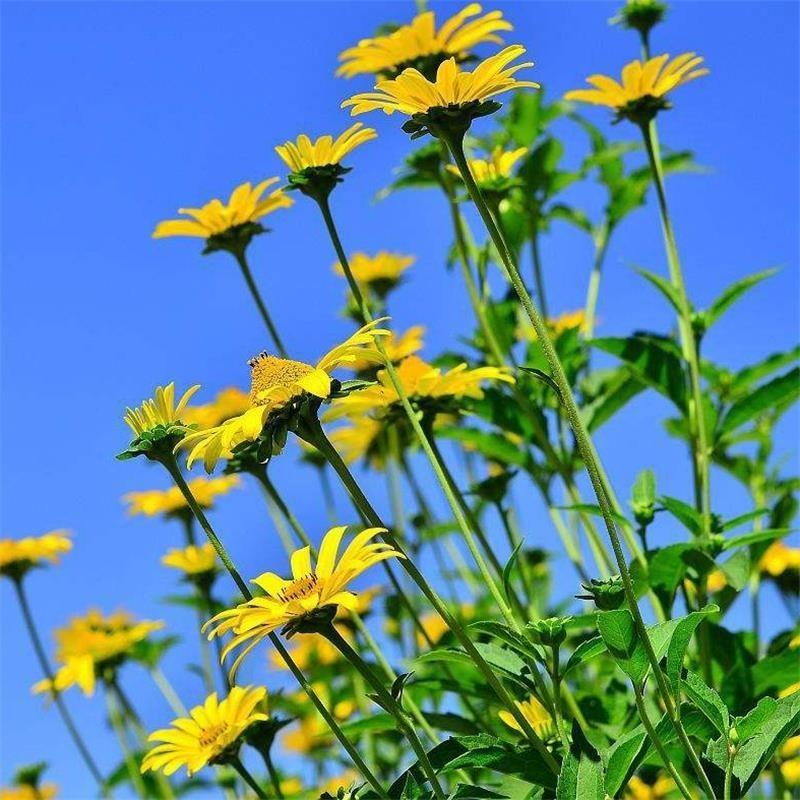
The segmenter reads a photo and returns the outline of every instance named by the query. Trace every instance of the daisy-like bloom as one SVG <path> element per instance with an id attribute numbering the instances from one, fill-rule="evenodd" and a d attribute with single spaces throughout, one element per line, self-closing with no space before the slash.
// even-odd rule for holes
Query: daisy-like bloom
<path id="1" fill-rule="evenodd" d="M 500 192 L 507 190 L 514 183 L 512 173 L 513 166 L 528 152 L 528 148 L 523 147 L 510 151 L 506 151 L 500 146 L 494 148 L 486 159 L 477 158 L 468 160 L 469 166 L 473 177 L 478 185 L 483 191 Z M 453 164 L 447 164 L 446 168 L 456 176 L 461 177 L 458 167 Z"/>
<path id="2" fill-rule="evenodd" d="M 800 786 L 800 758 L 794 758 L 782 763 L 780 767 L 781 774 L 786 785 L 793 788 L 799 786 Z"/>
<path id="3" fill-rule="evenodd" d="M 402 275 L 416 260 L 414 256 L 406 255 L 384 251 L 380 251 L 373 256 L 360 252 L 354 253 L 349 259 L 349 264 L 354 278 L 360 286 L 374 288 L 379 296 L 383 296 L 400 281 Z M 333 267 L 335 273 L 341 276 L 346 275 L 341 263 L 336 262 Z"/>
<path id="4" fill-rule="evenodd" d="M 189 716 L 173 720 L 171 727 L 154 731 L 147 739 L 152 742 L 160 742 L 145 755 L 141 767 L 142 773 L 158 770 L 169 776 L 184 766 L 189 777 L 208 765 L 227 763 L 237 756 L 243 736 L 249 727 L 256 723 L 269 720 L 268 715 L 256 709 L 266 694 L 265 687 L 242 687 L 234 686 L 226 698 L 219 702 L 216 692 L 209 695 L 203 704 L 190 709 Z"/>
<path id="5" fill-rule="evenodd" d="M 215 427 L 228 419 L 241 413 L 249 407 L 249 394 L 235 387 L 229 387 L 220 391 L 211 402 L 205 404 L 188 406 L 183 413 L 183 418 L 187 425 L 195 425 L 200 429 Z"/>
<path id="6" fill-rule="evenodd" d="M 120 611 L 104 616 L 100 611 L 92 609 L 85 616 L 72 618 L 66 626 L 56 629 L 55 634 L 57 646 L 55 659 L 59 666 L 54 677 L 54 685 L 46 679 L 35 684 L 33 688 L 34 693 L 60 692 L 77 684 L 87 697 L 93 695 L 97 679 L 107 668 L 115 668 L 122 663 L 135 645 L 145 640 L 151 633 L 164 627 L 164 622 L 147 620 L 137 621 L 127 612 Z"/>
<path id="7" fill-rule="evenodd" d="M 662 800 L 667 797 L 674 791 L 676 787 L 674 782 L 670 777 L 663 775 L 658 776 L 653 784 L 646 783 L 640 777 L 633 775 L 629 781 L 626 788 L 625 797 L 628 800 Z"/>
<path id="8" fill-rule="evenodd" d="M 17 540 L 11 539 L 0 539 L 0 576 L 5 576 L 17 580 L 21 578 L 32 568 L 58 563 L 62 555 L 69 552 L 73 546 L 66 530 L 58 529 L 37 537 L 26 537 Z"/>
<path id="9" fill-rule="evenodd" d="M 383 340 L 383 348 L 387 358 L 394 364 L 398 363 L 421 350 L 424 345 L 423 337 L 426 330 L 421 324 L 411 327 L 400 336 L 391 331 Z M 375 362 L 367 359 L 357 359 L 346 366 L 358 374 L 374 370 Z"/>
<path id="10" fill-rule="evenodd" d="M 172 516 L 188 510 L 186 499 L 178 487 L 173 486 L 165 490 L 152 490 L 126 493 L 122 499 L 129 504 L 129 514 L 134 515 L 155 516 L 159 515 Z M 203 508 L 211 508 L 218 497 L 225 495 L 233 489 L 241 486 L 241 480 L 236 475 L 226 475 L 209 479 L 202 476 L 187 482 L 191 492 L 198 504 Z"/>
<path id="11" fill-rule="evenodd" d="M 385 430 L 385 426 L 379 421 L 370 417 L 355 417 L 348 424 L 338 427 L 329 433 L 329 439 L 346 463 L 351 464 L 361 460 L 368 459 L 371 465 L 377 469 L 382 469 L 385 463 L 385 456 L 384 449 L 378 446 L 381 435 Z"/>
<path id="12" fill-rule="evenodd" d="M 190 468 L 198 458 L 202 458 L 207 471 L 211 473 L 220 458 L 230 458 L 232 449 L 239 445 L 257 440 L 272 415 L 299 404 L 306 398 L 315 398 L 319 401 L 327 399 L 332 391 L 331 372 L 340 367 L 346 367 L 357 361 L 367 359 L 377 363 L 383 360 L 375 345 L 376 338 L 388 335 L 388 331 L 375 327 L 383 320 L 376 320 L 363 327 L 341 344 L 333 348 L 314 366 L 302 362 L 280 358 L 263 353 L 250 360 L 251 378 L 250 407 L 240 415 L 233 417 L 216 427 L 191 433 L 180 442 L 180 447 L 190 450 L 187 462 Z"/>
<path id="13" fill-rule="evenodd" d="M 773 542 L 764 553 L 759 564 L 761 572 L 777 579 L 787 573 L 797 573 L 800 569 L 800 548 L 791 548 L 779 540 Z"/>
<path id="14" fill-rule="evenodd" d="M 620 83 L 610 77 L 598 74 L 590 76 L 586 81 L 595 88 L 569 91 L 565 95 L 565 99 L 605 106 L 615 110 L 618 118 L 626 118 L 640 125 L 648 123 L 659 110 L 670 108 L 667 97 L 672 90 L 694 79 L 708 74 L 708 70 L 699 66 L 704 59 L 692 52 L 686 52 L 669 61 L 669 54 L 659 55 L 644 62 L 637 60 L 630 62 L 623 68 Z"/>
<path id="15" fill-rule="evenodd" d="M 549 738 L 554 732 L 553 720 L 539 700 L 531 695 L 526 701 L 515 701 L 515 704 L 536 733 L 543 739 Z M 522 733 L 520 725 L 507 710 L 499 710 L 498 717 L 508 726 Z"/>
<path id="16" fill-rule="evenodd" d="M 378 81 L 373 92 L 358 94 L 344 101 L 341 107 L 352 107 L 351 112 L 353 116 L 379 109 L 390 115 L 397 112 L 412 118 L 402 128 L 416 137 L 428 132 L 438 137 L 443 133 L 453 131 L 463 135 L 473 118 L 493 113 L 501 106 L 490 99 L 508 91 L 524 88 L 539 88 L 539 84 L 531 81 L 518 80 L 513 76 L 521 69 L 532 66 L 532 62 L 508 65 L 526 52 L 521 45 L 513 45 L 482 61 L 470 72 L 461 69 L 454 58 L 447 59 L 438 67 L 434 81 L 428 80 L 418 69 L 407 68 L 394 79 Z"/>
<path id="17" fill-rule="evenodd" d="M 213 575 L 218 569 L 217 557 L 216 552 L 209 541 L 198 546 L 192 545 L 182 548 L 174 548 L 168 551 L 161 559 L 161 563 L 165 566 L 177 569 L 183 573 L 186 578 L 194 579 Z"/>
<path id="18" fill-rule="evenodd" d="M 187 219 L 173 219 L 160 222 L 153 233 L 153 238 L 180 236 L 198 237 L 206 240 L 206 252 L 222 249 L 234 251 L 248 243 L 253 236 L 265 230 L 258 220 L 279 209 L 291 206 L 293 201 L 280 187 L 263 196 L 267 189 L 279 181 L 278 176 L 264 180 L 255 186 L 248 182 L 239 185 L 232 192 L 226 205 L 219 199 L 213 199 L 200 208 L 180 208 L 178 213 L 185 215 Z"/>
<path id="19" fill-rule="evenodd" d="M 58 788 L 56 784 L 49 782 L 35 786 L 28 784 L 23 784 L 7 787 L 0 787 L 0 800 L 54 800 L 58 795 Z"/>
<path id="20" fill-rule="evenodd" d="M 223 650 L 223 658 L 242 645 L 246 645 L 237 657 L 231 669 L 232 676 L 244 657 L 268 634 L 282 627 L 289 636 L 297 632 L 312 632 L 319 629 L 318 624 L 329 625 L 339 605 L 349 610 L 357 606 L 357 596 L 346 587 L 358 576 L 372 566 L 393 557 L 403 557 L 401 553 L 386 543 L 372 541 L 386 530 L 382 528 L 367 528 L 355 536 L 337 560 L 338 551 L 347 526 L 330 528 L 322 540 L 316 565 L 312 567 L 310 547 L 295 551 L 291 558 L 292 579 L 285 579 L 271 572 L 264 573 L 251 581 L 266 593 L 214 616 L 203 629 L 210 628 L 209 639 L 231 632 L 233 637 Z"/>
<path id="21" fill-rule="evenodd" d="M 371 74 L 383 77 L 394 77 L 408 67 L 414 67 L 426 75 L 433 75 L 441 62 L 453 56 L 459 63 L 469 58 L 471 49 L 480 44 L 487 43 L 501 44 L 502 40 L 495 32 L 513 30 L 511 23 L 504 19 L 501 11 L 492 11 L 470 20 L 483 11 L 478 3 L 471 3 L 443 23 L 437 31 L 434 12 L 427 11 L 417 15 L 409 24 L 401 26 L 389 33 L 361 40 L 357 45 L 342 52 L 338 59 L 343 62 L 335 75 L 350 78 L 360 74 Z"/>

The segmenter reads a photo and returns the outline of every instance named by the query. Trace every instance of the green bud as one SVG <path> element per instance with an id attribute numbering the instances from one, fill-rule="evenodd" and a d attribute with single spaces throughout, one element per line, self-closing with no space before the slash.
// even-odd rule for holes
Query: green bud
<path id="1" fill-rule="evenodd" d="M 617 575 L 604 580 L 591 579 L 590 584 L 580 584 L 589 594 L 575 596 L 579 599 L 594 601 L 597 608 L 604 611 L 616 610 L 622 606 L 625 600 L 625 592 L 621 577 Z"/>
<path id="2" fill-rule="evenodd" d="M 610 24 L 619 24 L 627 28 L 636 30 L 645 37 L 652 28 L 663 20 L 667 10 L 666 4 L 657 0 L 627 0 L 626 4 L 618 11 L 617 15 L 610 20 Z"/>
<path id="3" fill-rule="evenodd" d="M 565 624 L 572 618 L 568 617 L 553 617 L 529 623 L 527 627 L 533 639 L 539 643 L 546 646 L 556 646 L 561 644 L 566 638 L 566 629 Z"/>

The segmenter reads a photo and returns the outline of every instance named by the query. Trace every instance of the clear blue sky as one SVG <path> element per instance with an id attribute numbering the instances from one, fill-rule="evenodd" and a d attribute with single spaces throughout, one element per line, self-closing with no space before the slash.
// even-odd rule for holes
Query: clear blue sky
<path id="1" fill-rule="evenodd" d="M 206 398 L 226 384 L 246 385 L 246 358 L 269 345 L 232 262 L 224 253 L 202 259 L 197 240 L 151 241 L 152 226 L 177 208 L 226 194 L 236 183 L 284 173 L 272 147 L 299 133 L 337 133 L 350 123 L 338 103 L 367 82 L 334 79 L 337 53 L 388 20 L 407 20 L 414 12 L 410 2 L 130 3 L 17 2 L 3 6 L 3 293 L 3 535 L 20 536 L 63 526 L 75 531 L 76 548 L 61 567 L 31 576 L 29 586 L 36 615 L 44 631 L 93 605 L 165 620 L 188 641 L 165 665 L 188 705 L 201 699 L 197 679 L 181 667 L 195 647 L 187 611 L 156 602 L 175 588 L 158 559 L 179 533 L 156 522 L 127 518 L 119 497 L 129 490 L 166 486 L 165 477 L 142 460 L 120 464 L 112 458 L 129 439 L 120 417 L 125 405 L 140 402 L 158 382 L 204 383 Z M 710 173 L 672 178 L 668 187 L 691 295 L 702 306 L 735 278 L 775 264 L 784 269 L 728 314 L 707 340 L 707 354 L 735 368 L 794 343 L 797 337 L 798 136 L 797 4 L 790 2 L 678 2 L 654 38 L 655 51 L 697 50 L 705 56 L 712 75 L 676 93 L 676 110 L 662 116 L 661 138 L 672 147 L 691 148 Z M 442 264 L 450 237 L 443 203 L 432 193 L 400 194 L 378 205 L 371 201 L 410 146 L 395 120 L 374 116 L 381 137 L 349 160 L 355 170 L 334 199 L 346 247 L 353 250 L 393 249 L 416 254 L 419 260 L 394 305 L 396 324 L 427 324 L 429 356 L 454 343 L 471 319 L 461 283 Z M 332 254 L 312 205 L 301 201 L 273 218 L 275 232 L 254 242 L 250 256 L 259 282 L 293 355 L 311 361 L 348 332 L 349 323 L 337 316 L 344 287 L 331 270 Z M 608 26 L 615 2 L 498 2 L 517 29 L 509 40 L 525 43 L 550 98 L 579 85 L 591 71 L 612 72 L 639 53 L 634 35 Z M 2 587 L 0 779 L 7 780 L 16 764 L 46 758 L 66 798 L 87 798 L 92 790 L 54 711 L 45 713 L 28 688 L 40 676 L 8 585 Z M 672 322 L 668 308 L 629 268 L 635 264 L 666 272 L 656 213 L 651 205 L 631 218 L 611 245 L 600 303 L 601 333 L 620 334 L 639 328 L 666 330 Z M 661 430 L 667 405 L 648 392 L 603 431 L 598 443 L 619 492 L 625 497 L 637 470 L 652 465 L 664 492 L 688 498 L 690 477 L 682 448 Z M 215 520 L 246 576 L 285 563 L 255 487 L 249 486 L 215 512 Z M 542 245 L 547 282 L 555 310 L 577 307 L 583 300 L 591 253 L 588 240 L 558 225 Z M 308 473 L 298 470 L 292 448 L 275 465 L 276 480 L 309 529 L 319 535 L 327 525 L 317 486 Z M 87 701 L 76 693 L 68 700 L 104 768 L 117 761 L 114 743 L 102 726 L 102 700 Z M 135 667 L 125 673 L 149 726 L 166 723 L 170 711 Z M 724 515 L 747 509 L 747 498 L 727 477 L 715 475 L 715 509 Z M 527 517 L 529 540 L 556 549 L 555 536 L 537 502 Z M 789 417 L 778 447 L 796 462 L 797 418 Z M 594 212 L 602 198 L 589 184 L 573 192 L 577 203 Z M 566 131 L 570 162 L 582 154 L 580 135 Z M 767 596 L 776 628 L 787 621 L 773 594 Z M 264 676 L 262 655 L 252 656 L 248 676 Z M 590 116 L 609 131 L 607 114 L 597 109 Z M 435 4 L 442 14 L 461 6 Z M 370 484 L 385 506 L 379 483 Z M 632 135 L 620 125 L 612 135 Z"/>

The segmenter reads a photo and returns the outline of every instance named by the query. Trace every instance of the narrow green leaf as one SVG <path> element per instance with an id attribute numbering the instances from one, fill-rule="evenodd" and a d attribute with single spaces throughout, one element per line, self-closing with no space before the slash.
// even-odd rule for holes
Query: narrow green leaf
<path id="1" fill-rule="evenodd" d="M 570 656 L 563 669 L 563 675 L 566 676 L 571 670 L 606 651 L 607 647 L 605 642 L 601 636 L 596 636 L 581 643 L 573 652 Z"/>
<path id="2" fill-rule="evenodd" d="M 699 676 L 692 672 L 687 671 L 685 679 L 682 683 L 683 690 L 692 703 L 699 709 L 723 736 L 727 737 L 730 726 L 730 714 L 727 707 L 717 692 L 706 684 Z"/>
<path id="3" fill-rule="evenodd" d="M 776 528 L 774 529 L 767 529 L 760 531 L 754 531 L 734 537 L 725 541 L 723 549 L 728 550 L 765 541 L 769 541 L 784 537 L 793 531 L 789 528 Z"/>
<path id="4" fill-rule="evenodd" d="M 681 675 L 685 653 L 689 643 L 697 627 L 708 614 L 719 612 L 719 607 L 715 605 L 710 605 L 698 611 L 692 612 L 679 620 L 671 639 L 667 651 L 667 664 L 666 671 L 673 688 L 675 698 L 680 697 Z"/>
<path id="5" fill-rule="evenodd" d="M 646 279 L 661 292 L 676 312 L 681 313 L 681 304 L 680 295 L 678 291 L 669 280 L 663 277 L 642 268 L 637 268 L 636 272 Z"/>
<path id="6" fill-rule="evenodd" d="M 705 312 L 707 323 L 709 327 L 727 310 L 750 289 L 765 279 L 775 274 L 778 270 L 774 267 L 738 280 L 729 286 L 712 304 Z"/>
<path id="7" fill-rule="evenodd" d="M 795 368 L 759 387 L 749 394 L 733 404 L 723 418 L 719 426 L 719 435 L 730 433 L 767 410 L 783 402 L 795 400 L 800 394 L 800 366 Z"/>
<path id="8" fill-rule="evenodd" d="M 691 506 L 676 498 L 668 496 L 661 496 L 660 501 L 663 506 L 671 515 L 677 519 L 696 536 L 703 534 L 703 520 L 701 514 Z"/>

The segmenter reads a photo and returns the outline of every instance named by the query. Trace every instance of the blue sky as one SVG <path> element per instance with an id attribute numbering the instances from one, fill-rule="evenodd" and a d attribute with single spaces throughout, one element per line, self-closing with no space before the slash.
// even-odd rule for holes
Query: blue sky
<path id="1" fill-rule="evenodd" d="M 164 475 L 141 460 L 122 464 L 112 458 L 128 441 L 121 411 L 149 395 L 156 383 L 203 384 L 206 399 L 225 385 L 247 385 L 246 359 L 269 345 L 234 264 L 224 253 L 201 258 L 197 240 L 152 241 L 152 225 L 178 208 L 226 194 L 238 183 L 284 173 L 272 147 L 299 133 L 337 133 L 350 123 L 338 103 L 367 82 L 333 78 L 337 53 L 388 20 L 407 20 L 414 12 L 410 2 L 126 3 L 17 2 L 4 5 L 2 111 L 3 535 L 20 536 L 65 526 L 75 532 L 76 549 L 59 568 L 33 575 L 28 583 L 35 612 L 44 631 L 93 605 L 165 620 L 188 640 L 165 664 L 188 705 L 202 699 L 197 679 L 182 666 L 195 653 L 190 613 L 157 600 L 175 589 L 158 557 L 178 540 L 178 529 L 126 516 L 120 498 L 126 491 L 167 486 Z M 670 178 L 668 189 L 690 294 L 701 307 L 742 275 L 778 264 L 783 270 L 737 306 L 715 327 L 706 344 L 706 354 L 735 369 L 794 343 L 797 337 L 798 129 L 797 4 L 789 2 L 677 2 L 654 38 L 655 52 L 697 50 L 705 56 L 712 75 L 677 92 L 675 109 L 660 118 L 661 140 L 675 148 L 691 148 L 709 173 Z M 423 322 L 428 327 L 427 356 L 454 344 L 470 323 L 467 299 L 456 274 L 445 271 L 442 260 L 450 239 L 445 208 L 435 193 L 401 193 L 377 205 L 373 200 L 410 147 L 396 120 L 374 115 L 380 137 L 349 159 L 354 171 L 333 198 L 345 245 L 350 250 L 390 249 L 416 254 L 418 261 L 392 308 L 397 327 Z M 312 361 L 349 332 L 349 323 L 339 316 L 344 285 L 331 271 L 332 254 L 313 206 L 301 198 L 294 208 L 274 215 L 272 234 L 258 238 L 250 252 L 254 272 L 293 356 Z M 634 35 L 606 25 L 617 4 L 601 2 L 500 2 L 517 29 L 509 40 L 523 42 L 536 63 L 533 73 L 551 98 L 580 85 L 591 71 L 614 72 L 639 53 Z M 56 716 L 28 693 L 39 674 L 9 586 L 2 587 L 0 779 L 6 781 L 17 764 L 46 758 L 67 799 L 91 796 L 91 787 Z M 668 307 L 632 271 L 633 264 L 667 272 L 653 205 L 631 216 L 610 247 L 600 302 L 601 333 L 612 335 L 642 328 L 665 330 L 673 323 Z M 648 392 L 602 432 L 597 443 L 622 497 L 640 468 L 655 467 L 661 492 L 689 498 L 689 472 L 682 448 L 662 430 L 667 404 Z M 246 576 L 285 562 L 255 486 L 248 486 L 216 511 L 214 519 Z M 583 302 L 591 255 L 589 241 L 565 226 L 555 226 L 541 247 L 552 309 L 573 309 Z M 311 532 L 323 533 L 327 522 L 318 487 L 289 450 L 274 466 L 275 480 Z M 104 768 L 117 762 L 116 749 L 102 723 L 102 702 L 74 695 L 68 701 Z M 130 667 L 125 676 L 150 727 L 168 722 L 170 711 L 143 675 Z M 536 499 L 524 489 L 516 498 L 527 505 L 528 540 L 556 549 L 557 539 Z M 723 516 L 748 509 L 747 498 L 726 476 L 714 475 L 714 507 Z M 783 424 L 777 448 L 796 463 L 797 416 Z M 589 183 L 573 191 L 575 203 L 596 214 L 603 197 Z M 565 127 L 568 161 L 574 165 L 583 152 L 581 134 Z M 774 594 L 765 598 L 775 630 L 788 621 Z M 632 130 L 612 129 L 602 109 L 589 115 L 613 136 L 632 136 Z M 377 504 L 386 507 L 381 481 L 369 480 Z M 249 679 L 265 679 L 260 656 L 253 659 Z M 441 15 L 461 6 L 436 3 Z"/>

